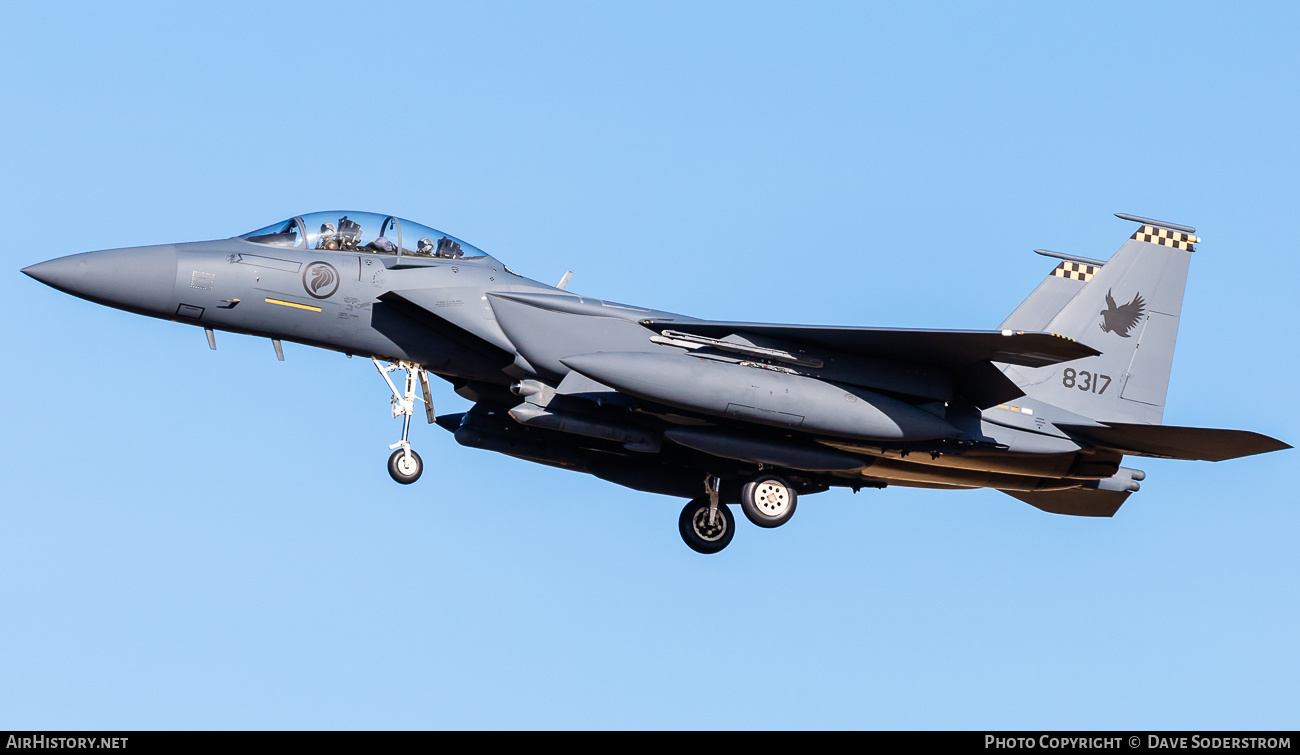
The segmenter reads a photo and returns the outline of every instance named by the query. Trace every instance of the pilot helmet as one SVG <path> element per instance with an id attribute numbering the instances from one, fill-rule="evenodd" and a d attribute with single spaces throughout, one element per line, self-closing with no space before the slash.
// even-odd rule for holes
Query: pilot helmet
<path id="1" fill-rule="evenodd" d="M 434 250 L 434 243 L 431 238 L 425 237 L 419 240 L 417 247 L 418 253 L 427 255 L 431 255 Z"/>
<path id="2" fill-rule="evenodd" d="M 339 247 L 335 226 L 331 223 L 322 223 L 319 239 L 317 246 L 318 249 L 337 250 Z"/>

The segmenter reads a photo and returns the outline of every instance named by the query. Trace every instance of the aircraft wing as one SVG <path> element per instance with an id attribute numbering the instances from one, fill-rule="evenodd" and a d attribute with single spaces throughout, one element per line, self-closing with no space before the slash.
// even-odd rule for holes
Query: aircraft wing
<path id="1" fill-rule="evenodd" d="M 1072 489 L 1056 491 L 1028 492 L 1003 490 L 1004 493 L 1049 513 L 1078 516 L 1101 517 L 1112 517 L 1131 493 L 1127 491 L 1120 492 L 1085 489 Z"/>
<path id="2" fill-rule="evenodd" d="M 1226 429 L 1104 422 L 1100 425 L 1057 424 L 1058 429 L 1094 445 L 1113 449 L 1131 455 L 1188 460 L 1218 461 L 1291 448 L 1288 444 L 1264 435 L 1248 431 Z"/>
<path id="3" fill-rule="evenodd" d="M 995 362 L 1033 367 L 1039 367 L 1096 355 L 1102 353 L 1072 339 L 1051 334 L 1010 331 L 971 331 L 795 325 L 689 320 L 649 319 L 640 321 L 646 327 L 659 331 L 671 330 L 712 338 L 721 338 L 734 334 L 751 334 L 788 342 L 887 359 L 950 368 L 985 362 Z"/>

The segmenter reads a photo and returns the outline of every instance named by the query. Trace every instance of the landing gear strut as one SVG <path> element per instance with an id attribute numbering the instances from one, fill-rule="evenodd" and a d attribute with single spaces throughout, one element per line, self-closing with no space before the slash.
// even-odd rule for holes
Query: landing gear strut
<path id="1" fill-rule="evenodd" d="M 393 417 L 403 416 L 403 427 L 401 440 L 388 447 L 395 450 L 388 460 L 388 470 L 391 477 L 400 484 L 411 484 L 420 477 L 423 467 L 421 458 L 411 447 L 409 441 L 410 422 L 414 412 L 415 400 L 424 401 L 427 420 L 431 424 L 436 420 L 426 372 L 418 365 L 410 362 L 400 361 L 383 366 L 378 359 L 371 359 L 394 394 L 391 400 Z M 399 391 L 387 374 L 396 370 L 405 370 L 405 393 Z M 423 393 L 422 399 L 415 394 L 417 381 Z"/>
<path id="2" fill-rule="evenodd" d="M 706 495 L 692 500 L 683 509 L 679 518 L 679 531 L 684 541 L 691 549 L 704 554 L 709 554 L 719 552 L 728 545 L 734 536 L 735 521 L 727 506 L 719 501 L 719 478 L 709 474 L 705 479 L 705 487 Z"/>

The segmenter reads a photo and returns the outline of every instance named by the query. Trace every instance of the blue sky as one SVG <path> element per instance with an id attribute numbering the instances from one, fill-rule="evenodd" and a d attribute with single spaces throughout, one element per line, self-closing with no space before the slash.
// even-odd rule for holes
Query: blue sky
<path id="1" fill-rule="evenodd" d="M 304 211 L 349 207 L 405 216 L 467 239 L 526 275 L 552 282 L 572 268 L 575 292 L 700 316 L 740 320 L 992 329 L 1052 268 L 1033 247 L 1107 258 L 1133 230 L 1110 213 L 1127 212 L 1194 225 L 1203 239 L 1192 263 L 1165 422 L 1250 429 L 1296 443 L 1295 273 L 1297 10 L 1293 4 L 1023 4 L 699 3 L 433 4 L 229 3 L 209 8 L 123 3 L 14 6 L 0 58 L 2 202 L 9 218 L 1 350 L 0 728 L 1295 728 L 1300 725 L 1296 452 L 1212 464 L 1139 459 L 1145 483 L 1111 521 L 1048 516 L 995 491 L 834 491 L 804 500 L 790 525 L 767 532 L 743 523 L 731 547 L 715 558 L 692 554 L 676 534 L 679 502 L 456 445 L 442 429 L 419 425 L 412 436 L 427 465 L 416 486 L 395 486 L 383 466 L 400 424 L 388 416 L 387 390 L 368 362 L 287 343 L 281 364 L 267 342 L 222 333 L 211 353 L 200 330 L 107 309 L 52 291 L 16 272 L 35 261 L 92 249 L 228 237 Z M 439 411 L 462 411 L 468 403 L 437 385 Z"/>

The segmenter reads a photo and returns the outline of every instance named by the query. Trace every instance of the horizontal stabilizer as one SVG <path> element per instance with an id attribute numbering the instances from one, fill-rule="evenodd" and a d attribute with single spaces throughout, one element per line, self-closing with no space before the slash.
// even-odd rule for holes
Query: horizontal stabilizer
<path id="1" fill-rule="evenodd" d="M 1101 352 L 1071 339 L 1046 333 L 1030 333 L 1006 331 L 962 331 L 767 324 L 758 323 L 651 319 L 641 321 L 642 325 L 661 332 L 669 329 L 712 338 L 722 338 L 734 334 L 751 334 L 788 342 L 887 359 L 951 368 L 987 361 L 1033 367 L 1045 366 L 1097 355 Z"/>
<path id="2" fill-rule="evenodd" d="M 1048 513 L 1077 516 L 1102 517 L 1112 517 L 1131 493 L 1127 491 L 1121 492 L 1090 489 L 1072 489 L 1068 490 L 1035 492 L 1013 491 L 1001 491 L 1008 495 Z"/>
<path id="3" fill-rule="evenodd" d="M 1093 445 L 1112 449 L 1132 455 L 1189 460 L 1219 461 L 1292 448 L 1288 444 L 1258 433 L 1240 430 L 1106 422 L 1101 425 L 1057 424 L 1061 430 Z"/>

